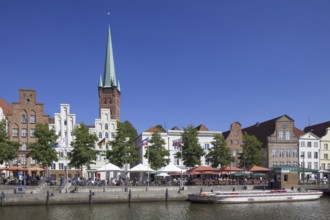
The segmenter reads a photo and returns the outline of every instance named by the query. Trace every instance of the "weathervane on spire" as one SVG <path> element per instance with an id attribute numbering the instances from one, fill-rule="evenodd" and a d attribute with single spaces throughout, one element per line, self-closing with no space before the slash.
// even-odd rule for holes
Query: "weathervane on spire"
<path id="1" fill-rule="evenodd" d="M 108 18 L 108 22 L 110 25 L 110 12 L 109 11 L 107 12 Z"/>

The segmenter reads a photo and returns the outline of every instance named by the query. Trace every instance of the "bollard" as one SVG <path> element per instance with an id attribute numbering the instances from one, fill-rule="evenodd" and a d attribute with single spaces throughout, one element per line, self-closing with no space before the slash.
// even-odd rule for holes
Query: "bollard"
<path id="1" fill-rule="evenodd" d="M 129 189 L 128 200 L 129 204 L 131 201 L 131 189 Z"/>
<path id="2" fill-rule="evenodd" d="M 168 189 L 166 189 L 165 197 L 166 199 L 166 203 L 168 200 Z"/>
<path id="3" fill-rule="evenodd" d="M 232 191 L 235 191 L 235 187 L 233 187 Z"/>
<path id="4" fill-rule="evenodd" d="M 89 204 L 91 204 L 92 198 L 92 190 L 89 190 Z"/>
<path id="5" fill-rule="evenodd" d="M 46 200 L 46 205 L 50 204 L 49 203 L 49 199 L 50 195 L 49 191 L 47 191 Z"/>
<path id="6" fill-rule="evenodd" d="M 4 204 L 5 195 L 4 192 L 1 192 L 1 206 L 5 205 Z"/>

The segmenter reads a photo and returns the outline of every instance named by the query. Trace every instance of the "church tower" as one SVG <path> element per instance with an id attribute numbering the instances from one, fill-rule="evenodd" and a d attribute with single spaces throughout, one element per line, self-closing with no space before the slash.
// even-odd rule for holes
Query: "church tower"
<path id="1" fill-rule="evenodd" d="M 110 24 L 109 24 L 107 44 L 106 50 L 105 65 L 104 70 L 103 81 L 101 74 L 100 77 L 98 86 L 99 104 L 99 113 L 101 116 L 101 108 L 105 108 L 110 109 L 111 119 L 116 119 L 114 120 L 120 121 L 120 98 L 121 94 L 120 83 L 116 79 L 113 52 L 111 36 L 110 28 Z"/>

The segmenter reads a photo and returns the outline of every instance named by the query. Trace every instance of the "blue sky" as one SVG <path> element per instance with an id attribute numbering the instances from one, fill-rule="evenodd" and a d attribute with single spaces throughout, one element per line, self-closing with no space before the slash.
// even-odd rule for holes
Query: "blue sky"
<path id="1" fill-rule="evenodd" d="M 330 1 L 322 1 L 284 0 L 269 1 L 171 0 L 123 0 L 93 1 L 71 0 L 30 1 L 0 0 L 0 96 L 10 103 L 19 101 L 19 88 L 32 88 L 37 90 L 37 101 L 45 103 L 45 112 L 53 117 L 62 102 L 71 104 L 71 112 L 76 114 L 77 121 L 92 125 L 98 116 L 98 101 L 97 86 L 100 73 L 103 73 L 108 22 L 107 13 L 109 11 L 117 79 L 120 80 L 122 92 L 121 101 L 121 121 L 128 120 L 136 127 L 139 133 L 153 125 L 160 124 L 169 129 L 176 125 L 180 127 L 203 124 L 211 130 L 227 131 L 232 122 L 238 121 L 245 127 L 286 114 L 295 119 L 296 126 L 301 129 L 308 125 L 309 118 L 312 124 L 330 120 L 329 114 L 330 50 Z"/>

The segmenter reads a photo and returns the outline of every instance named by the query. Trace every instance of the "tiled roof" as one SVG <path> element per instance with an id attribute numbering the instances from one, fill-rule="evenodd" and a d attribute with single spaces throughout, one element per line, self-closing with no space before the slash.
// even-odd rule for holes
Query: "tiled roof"
<path id="1" fill-rule="evenodd" d="M 3 110 L 4 111 L 4 115 L 7 117 L 12 114 L 12 112 L 13 110 L 11 105 L 7 103 L 4 99 L 0 98 L 0 106 Z"/>
<path id="2" fill-rule="evenodd" d="M 274 133 L 275 129 L 276 121 L 282 117 L 284 116 L 288 118 L 293 121 L 293 119 L 286 115 L 282 115 L 282 116 L 266 121 L 265 122 L 257 123 L 255 125 L 242 129 L 243 134 L 248 133 L 246 134 L 253 135 L 263 143 L 267 143 L 267 138 Z M 299 128 L 297 131 L 298 132 Z"/>
<path id="3" fill-rule="evenodd" d="M 169 130 L 181 130 L 176 126 L 175 126 L 171 129 Z"/>
<path id="4" fill-rule="evenodd" d="M 209 131 L 208 128 L 207 128 L 202 124 L 198 126 L 195 128 L 199 131 Z"/>
<path id="5" fill-rule="evenodd" d="M 294 128 L 294 134 L 298 136 L 298 137 L 304 135 L 305 133 L 305 132 L 295 127 Z"/>
<path id="6" fill-rule="evenodd" d="M 307 133 L 307 132 L 311 132 L 318 136 L 318 137 L 322 137 L 326 135 L 327 129 L 329 126 L 330 128 L 330 121 L 326 121 L 328 122 L 325 122 L 318 124 L 310 126 L 304 128 L 304 132 Z"/>
<path id="7" fill-rule="evenodd" d="M 164 132 L 162 130 L 156 127 L 151 127 L 148 129 L 144 131 L 147 132 L 154 133 L 155 132 L 160 133 Z"/>

